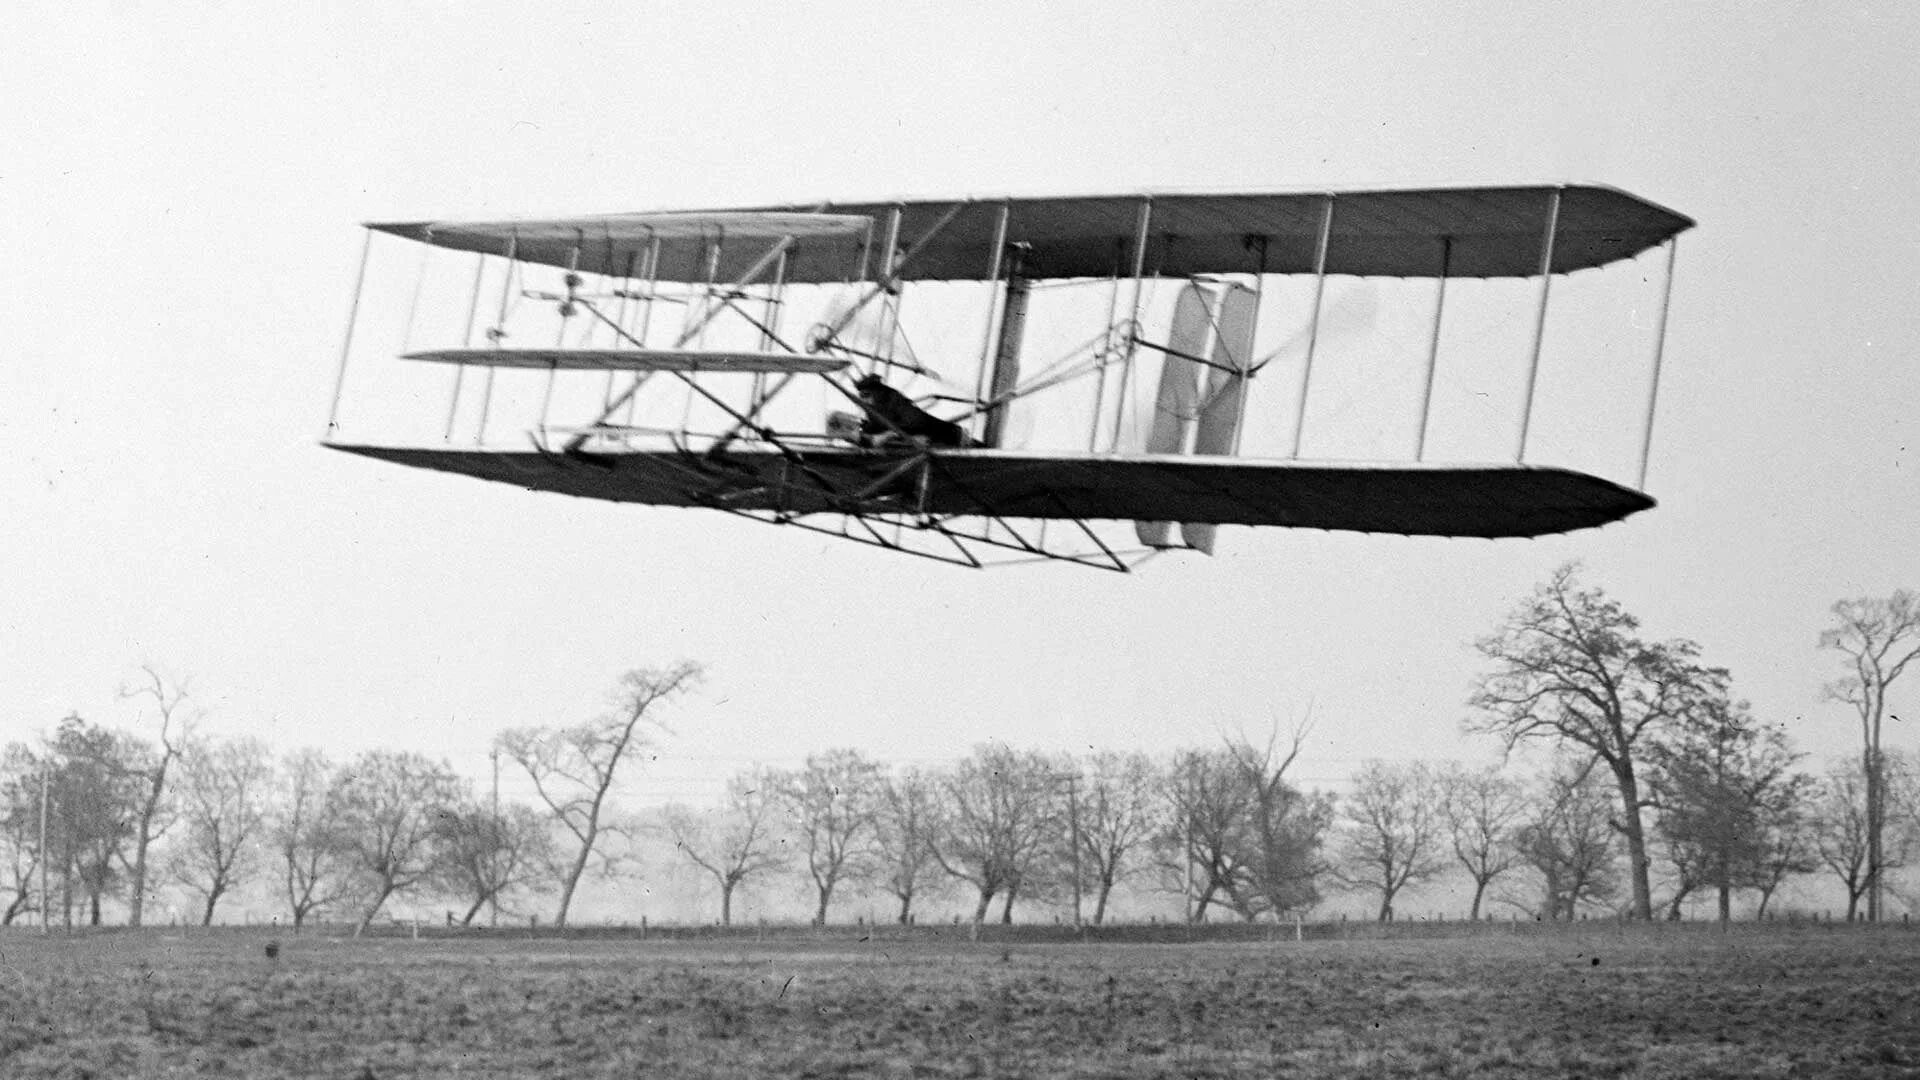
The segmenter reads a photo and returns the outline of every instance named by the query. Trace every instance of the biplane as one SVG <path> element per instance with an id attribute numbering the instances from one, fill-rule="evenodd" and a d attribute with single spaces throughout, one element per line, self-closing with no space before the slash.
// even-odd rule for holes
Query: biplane
<path id="1" fill-rule="evenodd" d="M 816 204 L 491 221 L 368 224 L 325 444 L 374 459 L 580 497 L 670 507 L 702 508 L 970 566 L 1049 558 L 1123 571 L 1164 550 L 1212 551 L 1221 524 L 1448 537 L 1530 537 L 1604 525 L 1655 505 L 1641 490 L 1577 469 L 1529 462 L 1529 436 L 1553 282 L 1583 272 L 1663 254 L 1638 472 L 1644 488 L 1677 235 L 1694 224 L 1684 216 L 1611 187 L 1552 185 L 1326 192 L 943 199 Z M 1339 281 L 1418 282 L 1431 315 L 1418 360 L 1394 389 L 1419 429 L 1408 453 L 1332 459 L 1303 450 L 1316 376 L 1340 320 Z M 1512 453 L 1492 461 L 1433 461 L 1429 432 L 1451 283 L 1514 282 L 1528 289 Z M 396 327 L 409 371 L 451 370 L 444 424 L 408 442 L 349 440 L 342 431 L 342 394 L 356 337 Z M 374 238 L 419 254 L 403 320 L 375 319 L 363 309 Z M 1276 383 L 1282 422 L 1250 421 L 1250 402 Z M 437 415 L 430 390 L 412 383 L 389 403 Z M 1276 344 L 1271 325 L 1284 305 L 1296 329 Z"/>

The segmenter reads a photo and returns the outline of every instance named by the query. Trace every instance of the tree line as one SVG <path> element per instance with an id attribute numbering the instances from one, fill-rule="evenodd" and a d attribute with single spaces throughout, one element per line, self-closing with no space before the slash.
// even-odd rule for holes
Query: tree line
<path id="1" fill-rule="evenodd" d="M 1888 688 L 1920 649 L 1920 605 L 1910 593 L 1840 604 L 1821 645 L 1849 658 L 1849 675 L 1825 691 L 1860 711 L 1863 755 L 1809 773 L 1779 724 L 1757 717 L 1692 640 L 1648 641 L 1634 617 L 1565 566 L 1476 644 L 1485 664 L 1474 685 L 1464 730 L 1494 737 L 1505 750 L 1545 743 L 1543 766 L 1511 753 L 1498 764 L 1365 761 L 1340 794 L 1306 790 L 1289 775 L 1312 731 L 1229 737 L 1175 753 L 1052 754 L 987 743 L 945 768 L 896 768 L 849 747 L 810 755 L 800 767 L 743 770 L 717 806 L 672 805 L 641 815 L 620 809 L 642 754 L 660 743 L 663 709 L 701 684 L 696 662 L 626 672 L 600 714 L 576 724 L 507 729 L 494 738 L 493 753 L 529 780 L 534 800 L 506 803 L 422 754 L 377 749 L 337 763 L 314 749 L 279 755 L 257 739 L 203 737 L 191 725 L 188 690 L 150 669 L 122 692 L 155 714 L 151 740 L 68 717 L 41 745 L 10 744 L 0 756 L 0 920 L 100 923 L 108 900 L 140 926 L 146 897 L 166 885 L 192 893 L 205 924 L 238 888 L 271 889 L 296 928 L 319 916 L 350 918 L 363 930 L 397 899 L 451 901 L 468 924 L 485 911 L 538 912 L 563 927 L 587 875 L 633 876 L 636 840 L 668 845 L 680 866 L 710 880 L 725 924 L 741 887 L 778 880 L 805 888 L 820 924 L 852 893 L 889 898 L 894 920 L 914 922 L 930 898 L 962 897 L 975 921 L 1013 921 L 1018 903 L 1070 904 L 1075 920 L 1106 921 L 1117 890 L 1159 895 L 1187 920 L 1293 918 L 1337 892 L 1365 894 L 1384 921 L 1407 892 L 1454 873 L 1471 884 L 1470 918 L 1502 906 L 1544 920 L 1597 912 L 1676 917 L 1692 898 L 1711 895 L 1725 919 L 1737 893 L 1754 895 L 1761 915 L 1785 881 L 1825 873 L 1845 888 L 1848 918 L 1882 916 L 1880 890 L 1920 842 L 1920 784 L 1910 756 L 1878 745 Z"/>

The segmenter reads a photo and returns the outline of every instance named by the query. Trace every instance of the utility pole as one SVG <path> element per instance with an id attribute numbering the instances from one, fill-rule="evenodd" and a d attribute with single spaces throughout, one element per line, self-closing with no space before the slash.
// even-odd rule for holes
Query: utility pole
<path id="1" fill-rule="evenodd" d="M 39 852 L 41 927 L 44 935 L 50 933 L 50 908 L 48 888 L 48 825 L 50 794 L 50 771 L 49 762 L 43 760 L 41 764 L 42 777 L 39 831 Z"/>
<path id="2" fill-rule="evenodd" d="M 1072 847 L 1072 865 L 1074 898 L 1073 915 L 1073 925 L 1077 933 L 1083 928 L 1082 919 L 1082 881 L 1081 842 L 1077 809 L 1077 775 L 1069 774 L 1067 778 L 1069 790 L 1069 806 Z"/>
<path id="3" fill-rule="evenodd" d="M 499 749 L 496 744 L 490 751 L 492 774 L 491 799 L 491 816 L 490 829 L 501 830 L 499 806 Z M 489 923 L 490 927 L 497 927 L 498 915 L 497 886 L 489 899 L 490 910 Z M 496 846 L 488 852 L 489 871 L 497 871 L 498 837 L 496 835 Z M 490 874 L 491 878 L 498 874 Z"/>

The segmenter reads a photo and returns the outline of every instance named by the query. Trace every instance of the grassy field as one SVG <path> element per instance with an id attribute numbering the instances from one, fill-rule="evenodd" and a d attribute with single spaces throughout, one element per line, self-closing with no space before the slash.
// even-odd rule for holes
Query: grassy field
<path id="1" fill-rule="evenodd" d="M 701 941 L 596 937 L 281 938 L 278 958 L 268 959 L 265 932 L 0 933 L 7 1001 L 0 1011 L 0 1077 L 760 1077 L 1617 1076 L 1650 1077 L 1920 1076 L 1920 928 L 1742 927 L 1724 935 L 1700 928 L 1612 927 L 1539 934 L 1184 944 L 1042 943 L 1020 937 L 969 943 L 961 936 L 751 935 Z"/>

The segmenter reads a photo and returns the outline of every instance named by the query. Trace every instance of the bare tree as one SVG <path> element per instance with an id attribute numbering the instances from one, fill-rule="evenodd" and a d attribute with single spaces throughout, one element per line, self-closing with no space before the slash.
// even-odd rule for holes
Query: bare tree
<path id="1" fill-rule="evenodd" d="M 1039 753 L 1013 750 L 1001 744 L 983 744 L 946 774 L 942 782 L 943 826 L 931 845 L 934 858 L 949 875 L 973 885 L 979 896 L 972 921 L 977 925 L 985 920 L 990 903 L 997 896 L 1004 897 L 1001 922 L 1011 924 L 1013 907 L 1023 885 L 1037 884 L 1040 860 L 1060 834 L 1058 765 Z"/>
<path id="2" fill-rule="evenodd" d="M 1597 759 L 1576 765 L 1563 758 L 1540 784 L 1531 811 L 1517 833 L 1517 845 L 1523 859 L 1540 875 L 1542 892 L 1536 916 L 1549 921 L 1574 918 L 1581 903 L 1603 904 L 1614 896 L 1617 852 L 1609 805 L 1610 798 L 1597 771 Z"/>
<path id="3" fill-rule="evenodd" d="M 1227 750 L 1252 796 L 1247 827 L 1241 835 L 1242 854 L 1238 862 L 1246 870 L 1245 887 L 1235 889 L 1232 895 L 1237 912 L 1249 922 L 1266 913 L 1276 918 L 1313 907 L 1319 901 L 1318 880 L 1327 868 L 1320 851 L 1335 814 L 1332 795 L 1304 793 L 1286 780 L 1286 773 L 1299 755 L 1309 729 L 1305 724 L 1295 730 L 1284 753 L 1279 750 L 1277 728 L 1262 747 L 1242 738 L 1229 742 Z"/>
<path id="4" fill-rule="evenodd" d="M 481 910 L 516 890 L 528 888 L 551 877 L 553 839 L 547 816 L 526 805 L 511 804 L 496 811 L 469 797 L 443 816 L 439 823 L 441 854 L 450 893 L 470 902 L 460 922 L 468 927 Z"/>
<path id="5" fill-rule="evenodd" d="M 1727 672 L 1698 663 L 1699 647 L 1689 640 L 1650 643 L 1637 636 L 1639 621 L 1598 589 L 1579 589 L 1574 564 L 1565 565 L 1512 612 L 1496 632 L 1476 643 L 1480 653 L 1495 665 L 1479 682 L 1471 702 L 1481 715 L 1468 723 L 1469 730 L 1499 735 L 1510 749 L 1523 739 L 1544 738 L 1593 756 L 1610 771 L 1619 800 L 1618 824 L 1626 844 L 1632 888 L 1632 914 L 1650 920 L 1652 907 L 1647 838 L 1642 814 L 1651 802 L 1639 755 L 1647 738 L 1674 726 L 1705 698 L 1724 693 Z"/>
<path id="6" fill-rule="evenodd" d="M 681 855 L 714 878 L 721 892 L 721 926 L 730 926 L 734 894 L 740 885 L 754 875 L 783 868 L 787 861 L 773 833 L 775 799 L 765 774 L 756 772 L 737 775 L 729 784 L 726 808 L 720 813 L 703 815 L 683 806 L 668 806 L 662 813 L 667 834 Z"/>
<path id="7" fill-rule="evenodd" d="M 879 880 L 886 891 L 901 901 L 896 921 L 905 926 L 913 920 L 913 901 L 929 888 L 928 870 L 934 863 L 932 840 L 939 830 L 939 794 L 934 778 L 914 767 L 882 779 L 880 812 L 876 820 L 876 854 Z"/>
<path id="8" fill-rule="evenodd" d="M 82 892 L 87 920 L 92 925 L 101 925 L 103 899 L 117 887 L 146 788 L 141 780 L 140 763 L 146 751 L 137 741 L 70 715 L 60 723 L 48 752 L 52 769 L 49 799 L 52 827 L 46 856 L 61 869 L 63 922 L 72 926 L 76 882 Z"/>
<path id="9" fill-rule="evenodd" d="M 1421 761 L 1395 765 L 1373 759 L 1364 763 L 1353 779 L 1350 792 L 1340 804 L 1339 859 L 1335 873 L 1343 883 L 1380 894 L 1377 921 L 1386 922 L 1394 918 L 1393 900 L 1405 887 L 1430 879 L 1445 866 L 1441 847 L 1445 823 L 1442 791 L 1433 769 Z"/>
<path id="10" fill-rule="evenodd" d="M 20 917 L 42 909 L 46 903 L 36 881 L 43 856 L 40 827 L 44 784 L 50 781 L 50 763 L 24 743 L 11 743 L 0 756 L 0 862 L 4 862 L 4 887 L 9 894 L 0 910 L 0 926 L 10 925 Z"/>
<path id="11" fill-rule="evenodd" d="M 1794 773 L 1779 793 L 1777 800 L 1763 809 L 1758 872 L 1754 886 L 1759 895 L 1756 917 L 1764 920 L 1771 900 L 1780 886 L 1791 876 L 1816 872 L 1821 867 L 1814 843 L 1812 806 L 1817 799 L 1818 781 L 1810 774 Z"/>
<path id="12" fill-rule="evenodd" d="M 1441 774 L 1440 782 L 1443 790 L 1442 809 L 1455 861 L 1464 868 L 1475 885 L 1468 919 L 1479 920 L 1486 891 L 1495 880 L 1519 864 L 1520 858 L 1516 845 L 1517 832 L 1526 809 L 1522 786 L 1494 766 L 1471 769 L 1456 765 Z"/>
<path id="13" fill-rule="evenodd" d="M 1767 833 L 1770 819 L 1785 811 L 1797 788 L 1791 768 L 1799 757 L 1790 750 L 1783 729 L 1754 719 L 1747 704 L 1720 697 L 1704 700 L 1683 722 L 1661 733 L 1649 747 L 1649 759 L 1655 767 L 1654 787 L 1660 809 L 1657 829 L 1682 870 L 1682 894 L 1693 884 L 1716 890 L 1720 921 L 1730 920 L 1733 889 L 1760 887 L 1767 874 Z M 1677 916 L 1679 898 L 1670 914 Z"/>
<path id="14" fill-rule="evenodd" d="M 1208 906 L 1236 907 L 1234 899 L 1246 889 L 1249 817 L 1254 798 L 1250 778 L 1225 747 L 1206 750 L 1186 750 L 1175 755 L 1161 784 L 1162 800 L 1168 811 L 1157 846 L 1163 854 L 1162 865 L 1187 902 L 1186 918 L 1191 922 L 1206 922 Z"/>
<path id="15" fill-rule="evenodd" d="M 570 727 L 509 729 L 496 739 L 497 748 L 522 767 L 533 781 L 539 798 L 574 841 L 574 850 L 562 866 L 555 924 L 564 927 L 577 886 L 592 860 L 607 858 L 598 846 L 608 828 L 607 803 L 620 769 L 632 753 L 650 746 L 650 730 L 665 730 L 656 714 L 659 706 L 695 688 L 703 675 L 699 664 L 685 660 L 667 669 L 636 669 L 625 672 L 612 694 L 609 710 L 594 720 Z"/>
<path id="16" fill-rule="evenodd" d="M 140 754 L 136 770 L 141 792 L 134 821 L 129 889 L 129 926 L 141 927 L 148 880 L 149 847 L 169 828 L 175 816 L 168 799 L 168 773 L 189 737 L 188 718 L 182 711 L 190 692 L 185 682 L 164 679 L 152 666 L 144 666 L 144 680 L 121 687 L 121 698 L 151 698 L 159 716 L 158 750 Z"/>
<path id="17" fill-rule="evenodd" d="M 774 795 L 791 820 L 817 900 L 813 923 L 825 926 L 833 893 L 842 880 L 864 877 L 872 865 L 870 846 L 880 806 L 880 767 L 856 750 L 842 749 L 809 756 L 802 770 L 775 772 L 768 776 Z"/>
<path id="18" fill-rule="evenodd" d="M 1890 687 L 1920 654 L 1920 593 L 1899 589 L 1884 599 L 1872 597 L 1839 601 L 1831 608 L 1836 624 L 1821 633 L 1819 646 L 1845 654 L 1849 674 L 1823 688 L 1828 699 L 1853 705 L 1860 719 L 1863 741 L 1861 768 L 1864 784 L 1866 844 L 1865 882 L 1868 922 L 1881 918 L 1881 876 L 1888 867 L 1883 843 L 1888 807 L 1881 737 Z"/>
<path id="19" fill-rule="evenodd" d="M 364 933 L 386 901 L 395 895 L 430 882 L 444 870 L 439 843 L 442 817 L 462 801 L 461 783 L 448 767 L 412 752 L 370 751 L 352 760 L 337 774 L 330 797 L 335 809 L 339 841 L 354 870 L 358 894 L 365 900 L 355 934 Z"/>
<path id="20" fill-rule="evenodd" d="M 1846 919 L 1851 922 L 1859 916 L 1860 902 L 1869 890 L 1871 857 L 1865 777 L 1856 765 L 1836 764 L 1827 774 L 1819 788 L 1813 816 L 1814 844 L 1819 860 L 1839 878 L 1847 894 Z"/>
<path id="21" fill-rule="evenodd" d="M 171 867 L 174 878 L 203 897 L 202 926 L 211 925 L 217 903 L 256 867 L 256 840 L 266 826 L 274 772 L 271 753 L 263 742 L 249 738 L 229 740 L 194 739 L 185 743 L 180 762 L 179 804 L 185 832 L 172 854 Z"/>
<path id="22" fill-rule="evenodd" d="M 334 797 L 332 764 L 318 750 L 308 749 L 290 754 L 280 769 L 280 789 L 269 833 L 279 859 L 283 886 L 296 934 L 308 918 L 338 903 L 345 895 L 351 867 L 339 820 L 339 804 Z"/>
<path id="23" fill-rule="evenodd" d="M 1078 830 L 1085 872 L 1095 891 L 1094 925 L 1102 925 L 1114 886 L 1139 871 L 1137 848 L 1151 840 L 1159 822 L 1160 775 L 1152 759 L 1141 753 L 1101 752 L 1087 759 L 1081 773 L 1084 783 L 1078 795 Z"/>

